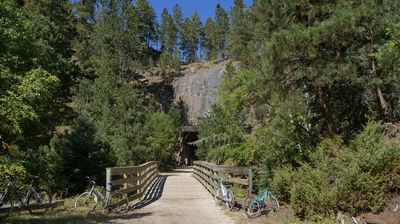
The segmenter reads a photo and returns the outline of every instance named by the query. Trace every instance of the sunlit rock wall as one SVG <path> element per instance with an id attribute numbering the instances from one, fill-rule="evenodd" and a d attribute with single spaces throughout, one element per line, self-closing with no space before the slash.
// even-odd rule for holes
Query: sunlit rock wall
<path id="1" fill-rule="evenodd" d="M 228 61 L 224 61 L 220 62 L 216 62 L 200 63 L 187 66 L 184 71 L 185 75 L 176 79 L 173 84 L 174 88 L 174 102 L 182 109 L 186 125 L 196 126 L 200 124 L 201 119 L 205 117 L 207 113 L 211 112 L 212 106 L 218 101 L 218 86 L 221 84 L 225 69 Z"/>

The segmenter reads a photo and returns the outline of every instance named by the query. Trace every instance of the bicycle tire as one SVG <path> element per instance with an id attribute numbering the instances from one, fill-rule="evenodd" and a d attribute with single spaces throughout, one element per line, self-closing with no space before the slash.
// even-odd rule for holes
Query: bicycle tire
<path id="1" fill-rule="evenodd" d="M 7 218 L 9 216 L 13 209 L 13 202 L 8 194 L 5 195 L 5 192 L 0 192 L 0 198 L 4 198 L 2 199 L 4 200 L 0 201 L 0 209 L 4 210 L 6 212 L 1 212 L 0 215 L 0 220 Z"/>
<path id="2" fill-rule="evenodd" d="M 85 214 L 89 214 L 93 212 L 96 208 L 98 202 L 97 197 L 96 195 L 92 193 L 93 194 L 89 195 L 91 193 L 87 192 L 85 192 L 80 195 L 77 198 L 74 204 L 74 208 L 77 212 Z"/>
<path id="3" fill-rule="evenodd" d="M 118 214 L 121 213 L 125 213 L 128 211 L 129 207 L 129 201 L 127 195 L 123 193 L 117 192 L 110 194 L 110 202 L 109 207 L 112 208 L 111 210 Z"/>
<path id="4" fill-rule="evenodd" d="M 38 189 L 40 190 L 35 190 L 35 192 L 31 192 L 28 196 L 26 203 L 27 208 L 30 214 L 33 215 L 42 215 L 46 214 L 48 210 L 51 206 L 52 197 L 48 190 L 44 189 Z M 34 208 L 34 206 L 36 206 L 39 208 Z"/>
<path id="5" fill-rule="evenodd" d="M 247 216 L 250 218 L 257 217 L 260 215 L 261 211 L 261 205 L 259 201 L 253 196 L 250 196 L 245 198 L 243 203 L 243 207 L 245 211 Z"/>
<path id="6" fill-rule="evenodd" d="M 215 201 L 217 205 L 221 205 L 223 201 L 223 197 L 224 199 L 221 188 L 218 188 L 215 193 L 214 198 Z"/>
<path id="7" fill-rule="evenodd" d="M 227 193 L 227 198 L 226 205 L 229 210 L 232 210 L 235 204 L 235 197 L 232 191 L 230 190 L 228 190 Z"/>
<path id="8" fill-rule="evenodd" d="M 277 198 L 271 194 L 271 196 L 270 194 L 268 198 L 269 202 L 269 207 L 275 212 L 276 212 L 280 211 L 280 207 L 279 202 Z"/>

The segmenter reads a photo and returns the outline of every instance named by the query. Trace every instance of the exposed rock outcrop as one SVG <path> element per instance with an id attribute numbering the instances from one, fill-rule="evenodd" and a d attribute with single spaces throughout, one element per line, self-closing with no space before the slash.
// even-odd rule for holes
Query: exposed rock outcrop
<path id="1" fill-rule="evenodd" d="M 187 126 L 198 126 L 202 118 L 203 118 L 211 111 L 212 107 L 218 100 L 218 87 L 222 81 L 226 66 L 229 62 L 229 60 L 225 61 L 214 61 L 203 63 L 195 63 L 184 67 L 183 72 L 184 76 L 176 78 L 173 83 L 174 91 L 174 103 L 178 105 L 183 110 L 184 120 Z"/>

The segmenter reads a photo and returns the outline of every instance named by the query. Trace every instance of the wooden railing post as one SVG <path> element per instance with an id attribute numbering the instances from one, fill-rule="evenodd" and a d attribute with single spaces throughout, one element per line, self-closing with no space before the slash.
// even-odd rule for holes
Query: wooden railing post
<path id="1" fill-rule="evenodd" d="M 248 194 L 249 196 L 252 194 L 253 180 L 252 182 L 253 175 L 252 168 L 249 168 L 248 173 Z"/>
<path id="2" fill-rule="evenodd" d="M 107 191 L 111 191 L 111 185 L 108 183 L 112 183 L 121 188 L 116 191 L 123 193 L 128 194 L 128 199 L 131 200 L 141 199 L 145 192 L 151 185 L 151 184 L 155 179 L 158 175 L 158 164 L 153 161 L 136 166 L 122 167 L 116 167 L 106 168 L 106 187 Z M 115 179 L 117 175 L 119 178 Z M 107 196 L 110 194 L 107 192 Z"/>
<path id="3" fill-rule="evenodd" d="M 124 188 L 123 186 L 124 189 L 128 189 L 128 184 L 126 181 L 124 184 Z M 125 173 L 123 175 L 124 180 L 125 179 L 129 176 Z"/>
<path id="4" fill-rule="evenodd" d="M 108 198 L 111 190 L 111 184 L 110 186 L 111 180 L 111 168 L 106 168 L 106 191 L 107 189 L 106 193 L 106 197 Z"/>

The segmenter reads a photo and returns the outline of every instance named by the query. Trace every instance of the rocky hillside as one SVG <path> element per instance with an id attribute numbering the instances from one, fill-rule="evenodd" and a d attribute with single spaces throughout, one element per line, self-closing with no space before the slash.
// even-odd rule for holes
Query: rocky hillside
<path id="1" fill-rule="evenodd" d="M 200 124 L 200 120 L 204 117 L 211 111 L 212 107 L 218 100 L 218 89 L 223 77 L 226 65 L 231 61 L 226 60 L 224 61 L 214 61 L 202 63 L 194 63 L 183 67 L 183 76 L 177 78 L 173 81 L 174 95 L 174 103 L 180 106 L 180 107 L 184 112 L 186 124 L 195 126 Z"/>

